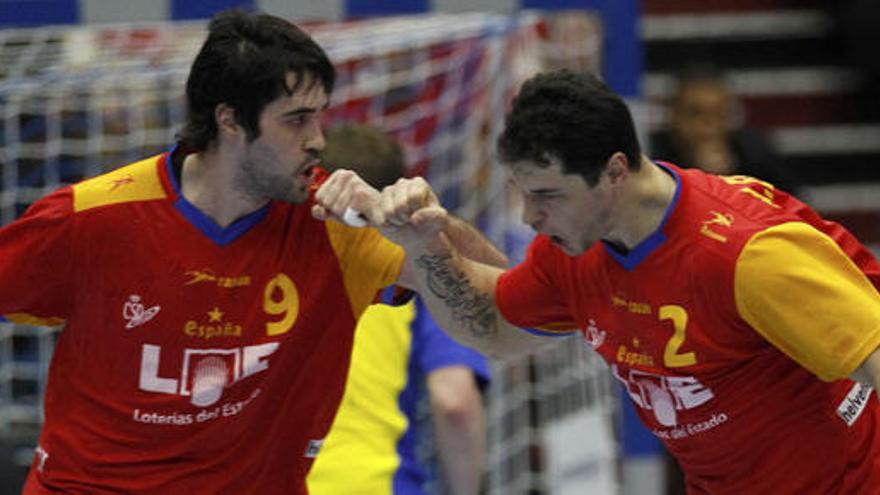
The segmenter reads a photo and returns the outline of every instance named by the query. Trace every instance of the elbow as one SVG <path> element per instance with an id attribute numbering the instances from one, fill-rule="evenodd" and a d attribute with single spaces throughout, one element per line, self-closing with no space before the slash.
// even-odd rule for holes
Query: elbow
<path id="1" fill-rule="evenodd" d="M 479 421 L 483 413 L 482 397 L 472 370 L 463 366 L 457 366 L 443 369 L 431 374 L 428 379 L 432 408 L 432 412 L 438 420 L 452 427 L 465 428 Z"/>
<path id="2" fill-rule="evenodd" d="M 478 423 L 482 415 L 482 405 L 479 396 L 474 397 L 462 398 L 446 401 L 435 409 L 435 413 L 442 418 L 442 421 L 450 427 L 459 430 L 470 430 L 473 426 Z"/>

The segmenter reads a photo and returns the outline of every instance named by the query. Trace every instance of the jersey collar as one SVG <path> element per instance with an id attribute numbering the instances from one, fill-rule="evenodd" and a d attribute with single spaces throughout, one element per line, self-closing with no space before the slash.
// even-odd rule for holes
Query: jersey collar
<path id="1" fill-rule="evenodd" d="M 676 183 L 674 195 L 657 229 L 641 242 L 626 254 L 621 253 L 604 240 L 602 242 L 605 251 L 623 267 L 627 271 L 633 270 L 650 254 L 660 248 L 667 238 L 663 231 L 668 220 L 675 209 L 679 198 L 682 186 L 680 175 L 674 170 L 660 162 L 653 162 L 658 166 L 673 177 Z"/>
<path id="2" fill-rule="evenodd" d="M 164 166 L 168 181 L 176 198 L 173 204 L 185 219 L 199 230 L 214 243 L 221 246 L 227 245 L 243 235 L 251 229 L 265 217 L 269 210 L 271 201 L 259 209 L 238 219 L 225 228 L 220 226 L 191 203 L 181 193 L 177 177 L 173 169 L 172 159 L 176 153 L 181 152 L 180 145 L 175 145 L 164 157 Z"/>

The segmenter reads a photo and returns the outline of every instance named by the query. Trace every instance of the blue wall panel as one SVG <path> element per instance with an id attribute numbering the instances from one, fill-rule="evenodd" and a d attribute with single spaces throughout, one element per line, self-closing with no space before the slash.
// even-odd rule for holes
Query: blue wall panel
<path id="1" fill-rule="evenodd" d="M 522 0 L 521 4 L 522 8 L 530 9 L 551 10 L 578 9 L 600 10 L 608 0 Z"/>
<path id="2" fill-rule="evenodd" d="M 643 44 L 639 32 L 639 20 L 641 9 L 641 0 L 605 0 L 602 10 L 602 15 L 604 20 L 605 44 L 604 60 L 605 64 L 603 70 L 605 79 L 609 86 L 621 95 L 628 98 L 638 98 L 641 94 L 640 82 L 644 69 L 644 55 Z"/>
<path id="3" fill-rule="evenodd" d="M 236 7 L 248 10 L 253 10 L 256 6 L 254 0 L 172 0 L 171 9 L 171 17 L 174 19 L 198 19 L 209 18 L 216 12 L 229 8 Z"/>
<path id="4" fill-rule="evenodd" d="M 345 14 L 349 17 L 359 17 L 389 15 L 412 14 L 428 12 L 431 8 L 428 0 L 345 0 Z"/>
<path id="5" fill-rule="evenodd" d="M 26 1 L 14 0 L 0 0 L 0 27 L 21 26 L 34 26 L 54 24 L 69 24 L 79 22 L 79 0 L 30 0 Z"/>

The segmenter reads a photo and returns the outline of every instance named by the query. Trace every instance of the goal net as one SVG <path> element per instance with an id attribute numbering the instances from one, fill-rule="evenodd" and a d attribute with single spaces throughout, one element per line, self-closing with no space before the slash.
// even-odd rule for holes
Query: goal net
<path id="1" fill-rule="evenodd" d="M 596 20 L 582 12 L 552 16 L 537 14 L 437 14 L 303 25 L 327 51 L 338 70 L 337 84 L 326 117 L 326 127 L 347 121 L 369 122 L 396 136 L 405 152 L 409 175 L 426 175 L 446 207 L 483 227 L 493 241 L 519 251 L 526 236 L 517 228 L 500 167 L 493 166 L 495 137 L 500 133 L 506 105 L 523 80 L 548 65 L 596 70 L 601 36 Z M 157 23 L 0 30 L 0 222 L 5 224 L 20 216 L 30 203 L 59 187 L 169 149 L 184 118 L 183 89 L 190 64 L 205 36 L 205 23 L 167 22 Z M 578 338 L 559 343 L 533 357 L 494 365 L 493 383 L 488 392 L 489 460 L 486 475 L 489 493 L 546 493 L 561 485 L 569 464 L 550 453 L 573 448 L 565 433 L 571 418 L 591 417 L 594 424 L 575 427 L 586 437 L 574 444 L 595 441 L 602 449 L 586 453 L 573 451 L 568 457 L 601 467 L 601 484 L 613 484 L 614 448 L 609 424 L 615 405 L 607 373 Z M 0 439 L 32 449 L 40 426 L 42 392 L 57 330 L 0 323 Z M 31 450 L 19 457 L 29 463 Z"/>

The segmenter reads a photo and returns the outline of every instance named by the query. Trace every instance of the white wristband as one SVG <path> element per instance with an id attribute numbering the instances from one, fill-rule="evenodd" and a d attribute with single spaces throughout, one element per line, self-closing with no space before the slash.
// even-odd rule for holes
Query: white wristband
<path id="1" fill-rule="evenodd" d="M 359 212 L 351 207 L 347 207 L 343 214 L 342 219 L 344 223 L 352 227 L 364 227 L 368 224 L 367 220 L 364 215 Z"/>

